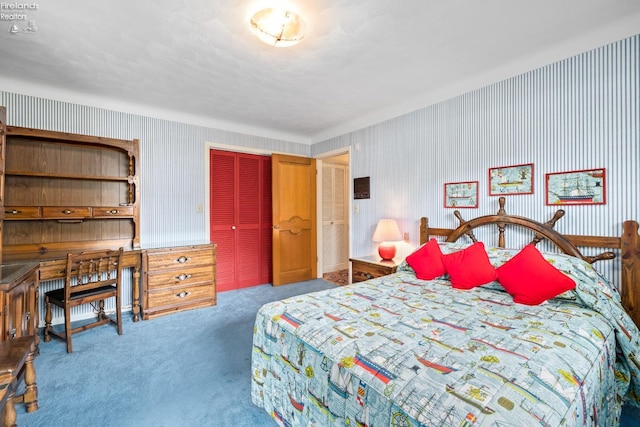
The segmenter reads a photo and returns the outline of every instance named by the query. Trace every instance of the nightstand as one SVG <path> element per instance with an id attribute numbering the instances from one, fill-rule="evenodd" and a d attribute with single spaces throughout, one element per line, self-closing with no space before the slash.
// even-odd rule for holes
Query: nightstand
<path id="1" fill-rule="evenodd" d="M 400 262 L 393 260 L 388 261 L 386 260 L 381 260 L 379 256 L 368 256 L 364 257 L 349 258 L 352 264 L 352 278 L 351 283 L 355 283 L 395 273 Z"/>

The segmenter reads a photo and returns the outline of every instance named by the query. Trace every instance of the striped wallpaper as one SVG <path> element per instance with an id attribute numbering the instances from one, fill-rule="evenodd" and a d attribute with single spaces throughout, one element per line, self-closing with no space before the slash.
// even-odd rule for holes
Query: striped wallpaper
<path id="1" fill-rule="evenodd" d="M 309 156 L 310 146 L 246 135 L 120 112 L 0 91 L 0 104 L 7 107 L 7 123 L 11 125 L 124 139 L 138 138 L 140 142 L 141 160 L 141 205 L 141 242 L 143 246 L 159 246 L 176 242 L 208 240 L 206 209 L 198 213 L 198 207 L 206 207 L 208 202 L 208 180 L 206 174 L 208 155 L 206 148 L 212 142 L 222 144 Z M 40 314 L 41 324 L 44 320 L 43 294 L 49 290 L 61 287 L 62 281 L 43 283 L 41 288 Z M 130 309 L 131 303 L 131 280 L 125 275 L 123 305 Z M 88 305 L 75 308 L 77 316 L 91 317 L 93 313 Z M 54 314 L 54 324 L 61 321 L 62 311 L 56 310 Z"/>
<path id="2" fill-rule="evenodd" d="M 545 205 L 545 173 L 606 167 L 607 179 L 607 205 L 564 206 L 567 215 L 555 227 L 563 233 L 620 236 L 624 219 L 639 219 L 640 109 L 640 34 L 632 37 L 479 89 L 385 122 L 316 144 L 312 148 L 312 156 L 350 146 L 352 177 L 371 177 L 371 200 L 353 200 L 359 212 L 353 208 L 351 234 L 353 256 L 375 253 L 375 245 L 370 239 L 379 218 L 396 218 L 403 230 L 409 232 L 413 246 L 418 245 L 418 217 L 427 216 L 434 227 L 452 227 L 458 225 L 451 209 L 444 209 L 444 182 L 480 181 L 478 209 L 460 209 L 465 219 L 498 212 L 498 197 L 488 195 L 488 168 L 529 163 L 534 163 L 534 194 L 507 196 L 507 213 L 531 217 L 544 222 L 552 216 L 557 207 Z M 617 281 L 618 272 L 613 262 L 603 267 Z"/>
<path id="3" fill-rule="evenodd" d="M 350 234 L 352 256 L 373 253 L 376 248 L 370 239 L 378 219 L 384 217 L 396 218 L 403 230 L 410 233 L 411 246 L 417 245 L 418 217 L 428 215 L 433 226 L 456 226 L 453 209 L 443 209 L 443 183 L 478 180 L 480 184 L 479 208 L 462 210 L 465 219 L 497 211 L 497 197 L 487 196 L 488 168 L 534 162 L 534 195 L 508 196 L 506 209 L 509 213 L 547 220 L 556 209 L 544 203 L 544 173 L 605 167 L 607 171 L 607 204 L 595 206 L 566 206 L 567 215 L 556 227 L 563 232 L 577 234 L 620 235 L 622 220 L 638 217 L 638 190 L 640 154 L 640 39 L 638 35 L 479 89 L 399 117 L 310 146 L 115 111 L 28 96 L 0 90 L 0 105 L 7 106 L 8 124 L 13 125 L 128 139 L 137 138 L 141 140 L 141 240 L 144 245 L 158 245 L 177 241 L 207 239 L 206 213 L 197 213 L 198 205 L 207 206 L 206 148 L 210 143 L 305 156 L 316 156 L 350 147 L 352 177 L 370 176 L 372 199 L 357 201 L 359 213 L 353 213 Z"/>

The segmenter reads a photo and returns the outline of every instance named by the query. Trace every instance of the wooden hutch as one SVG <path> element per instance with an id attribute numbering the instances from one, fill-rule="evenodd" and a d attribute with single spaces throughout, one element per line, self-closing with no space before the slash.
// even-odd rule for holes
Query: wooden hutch
<path id="1" fill-rule="evenodd" d="M 133 270 L 132 309 L 135 321 L 145 309 L 140 291 L 142 260 L 149 253 L 140 245 L 140 164 L 139 141 L 115 139 L 11 126 L 6 125 L 6 109 L 0 106 L 0 229 L 1 233 L 0 252 L 4 272 L 0 281 L 0 295 L 7 310 L 2 313 L 2 339 L 32 333 L 38 326 L 38 282 L 63 278 L 65 254 L 93 249 L 125 247 L 125 266 Z M 178 246 L 189 250 L 184 256 L 176 249 L 169 252 L 176 257 L 174 270 L 178 274 L 166 276 L 163 283 L 154 283 L 156 292 L 176 291 L 173 298 L 163 298 L 161 307 L 153 306 L 153 313 L 163 313 L 215 304 L 215 245 L 206 242 L 200 245 Z M 14 312 L 21 313 L 24 331 L 13 331 L 16 321 Z M 198 252 L 198 266 L 183 260 L 192 259 L 194 251 Z M 28 274 L 16 274 L 16 265 L 22 265 Z M 196 281 L 190 268 L 199 268 Z M 23 289 L 24 296 L 16 297 L 16 289 Z M 207 266 L 207 274 L 202 273 L 202 264 Z M 150 269 L 155 264 L 144 262 Z M 13 309 L 11 301 L 20 306 Z"/>

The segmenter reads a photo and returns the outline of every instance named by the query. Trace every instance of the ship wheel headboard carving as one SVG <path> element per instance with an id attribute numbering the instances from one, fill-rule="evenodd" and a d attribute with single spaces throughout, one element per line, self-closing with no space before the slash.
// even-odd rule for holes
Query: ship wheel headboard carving
<path id="1" fill-rule="evenodd" d="M 468 236 L 474 243 L 478 241 L 474 233 L 475 228 L 490 225 L 496 225 L 498 232 L 498 246 L 505 248 L 505 231 L 508 225 L 514 225 L 531 231 L 535 234 L 530 244 L 537 245 L 541 240 L 546 240 L 552 243 L 564 253 L 583 259 L 591 264 L 600 260 L 616 258 L 615 252 L 607 251 L 595 256 L 584 256 L 574 243 L 568 237 L 561 234 L 552 227 L 565 215 L 565 211 L 561 209 L 557 210 L 551 219 L 544 223 L 524 217 L 507 214 L 505 208 L 506 198 L 499 197 L 499 211 L 494 215 L 486 215 L 466 221 L 458 210 L 453 213 L 459 221 L 459 226 L 454 229 L 429 229 L 427 218 L 421 218 L 421 244 L 427 241 L 429 235 L 444 236 L 447 242 L 454 242 L 464 235 Z M 611 247 L 606 244 L 601 247 Z"/>

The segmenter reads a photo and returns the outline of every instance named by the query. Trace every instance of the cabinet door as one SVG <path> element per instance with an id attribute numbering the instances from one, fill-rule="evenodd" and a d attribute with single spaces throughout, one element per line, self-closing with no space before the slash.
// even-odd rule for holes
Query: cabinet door
<path id="1" fill-rule="evenodd" d="M 36 329 L 38 320 L 37 307 L 37 278 L 35 273 L 16 286 L 11 290 L 5 293 L 4 302 L 5 326 L 6 324 L 4 339 L 9 339 L 36 334 Z"/>
<path id="2" fill-rule="evenodd" d="M 26 319 L 28 310 L 27 305 L 27 300 L 28 296 L 27 289 L 27 283 L 22 283 L 7 293 L 6 300 L 5 310 L 7 317 L 7 326 L 5 339 L 11 339 L 22 336 L 27 328 L 27 324 Z"/>

